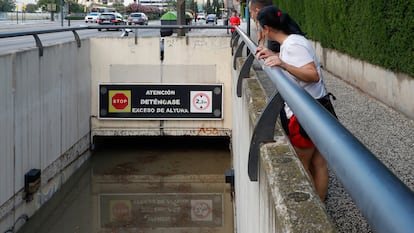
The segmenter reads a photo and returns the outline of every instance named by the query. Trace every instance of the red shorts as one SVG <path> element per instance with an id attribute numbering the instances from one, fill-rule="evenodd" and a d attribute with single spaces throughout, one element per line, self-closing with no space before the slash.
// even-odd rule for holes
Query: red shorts
<path id="1" fill-rule="evenodd" d="M 314 143 L 309 139 L 304 137 L 300 132 L 299 123 L 295 115 L 293 115 L 289 120 L 288 126 L 289 132 L 289 138 L 291 142 L 292 145 L 298 147 L 315 147 Z"/>

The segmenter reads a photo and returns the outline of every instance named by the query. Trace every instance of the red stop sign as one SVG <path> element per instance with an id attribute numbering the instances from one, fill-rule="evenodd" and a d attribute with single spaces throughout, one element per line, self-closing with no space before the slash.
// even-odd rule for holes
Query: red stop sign
<path id="1" fill-rule="evenodd" d="M 115 109 L 119 109 L 120 110 L 125 109 L 128 105 L 129 101 L 127 96 L 123 93 L 116 93 L 112 98 L 112 105 Z"/>

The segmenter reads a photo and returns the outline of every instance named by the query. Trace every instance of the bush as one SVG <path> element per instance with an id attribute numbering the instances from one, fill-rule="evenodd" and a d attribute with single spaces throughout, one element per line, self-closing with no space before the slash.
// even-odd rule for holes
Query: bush
<path id="1" fill-rule="evenodd" d="M 305 0 L 275 0 L 274 2 L 282 10 L 289 13 L 299 24 L 303 31 L 307 32 L 307 37 L 320 42 L 323 47 L 335 49 L 348 54 L 353 57 L 361 59 L 373 64 L 381 66 L 396 72 L 402 72 L 414 77 L 414 44 L 411 39 L 414 38 L 414 1 L 390 0 L 386 1 L 370 0 L 315 0 L 311 1 Z"/>

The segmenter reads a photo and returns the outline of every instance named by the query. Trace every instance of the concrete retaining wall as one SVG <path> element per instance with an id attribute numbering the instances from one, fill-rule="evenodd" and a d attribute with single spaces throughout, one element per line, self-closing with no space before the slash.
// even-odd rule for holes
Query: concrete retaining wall
<path id="1" fill-rule="evenodd" d="M 263 233 L 284 232 L 335 232 L 335 228 L 328 216 L 323 204 L 320 200 L 302 166 L 279 126 L 275 129 L 275 142 L 266 144 L 261 147 L 259 170 L 259 182 L 253 182 L 249 180 L 247 171 L 250 141 L 256 122 L 262 109 L 266 103 L 266 97 L 261 86 L 252 73 L 250 78 L 245 79 L 243 83 L 243 94 L 241 98 L 233 97 L 233 106 L 235 118 L 233 120 L 232 146 L 233 150 L 233 165 L 235 172 L 235 226 L 238 233 L 259 232 Z M 234 91 L 239 71 L 234 71 L 233 91 Z"/>
<path id="2" fill-rule="evenodd" d="M 90 77 L 89 40 L 82 40 L 82 48 L 77 48 L 76 42 L 71 42 L 45 47 L 43 56 L 39 58 L 39 51 L 35 48 L 0 56 L 0 65 L 2 69 L 0 75 L 0 153 L 1 157 L 0 170 L 0 233 L 11 227 L 16 219 L 23 214 L 31 215 L 44 203 L 49 199 L 52 195 L 70 176 L 83 162 L 89 155 L 84 153 L 89 149 L 90 113 Z M 24 174 L 33 168 L 42 170 L 40 191 L 35 194 L 33 201 L 27 203 L 23 200 Z"/>
<path id="3" fill-rule="evenodd" d="M 226 36 L 190 36 L 186 37 L 164 37 L 164 61 L 160 60 L 160 37 L 140 37 L 136 45 L 133 38 L 91 38 L 91 48 L 93 60 L 92 73 L 92 121 L 92 136 L 123 136 L 142 135 L 153 136 L 166 135 L 179 136 L 183 135 L 196 136 L 231 136 L 232 113 L 231 106 L 231 57 L 230 38 Z M 215 84 L 223 84 L 223 119 L 213 120 L 188 119 L 184 120 L 159 120 L 155 119 L 123 120 L 98 119 L 98 99 L 99 93 L 98 87 L 100 83 L 137 84 L 183 84 L 192 85 Z"/>
<path id="4" fill-rule="evenodd" d="M 414 120 L 414 105 L 411 103 L 414 98 L 414 78 L 404 74 L 391 72 L 391 71 L 375 65 L 356 59 L 332 49 L 322 48 L 319 43 L 314 43 L 317 52 L 319 61 L 323 64 L 324 69 L 332 73 L 347 82 L 379 100 L 385 104 L 404 114 Z"/>

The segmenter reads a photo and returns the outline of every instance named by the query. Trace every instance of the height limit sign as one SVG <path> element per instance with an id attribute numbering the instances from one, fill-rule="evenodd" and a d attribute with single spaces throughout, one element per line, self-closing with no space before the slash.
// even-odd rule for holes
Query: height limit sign
<path id="1" fill-rule="evenodd" d="M 190 94 L 191 105 L 190 106 L 190 112 L 195 113 L 211 113 L 212 111 L 212 102 L 211 104 L 212 96 L 212 92 L 210 91 L 191 91 Z"/>

